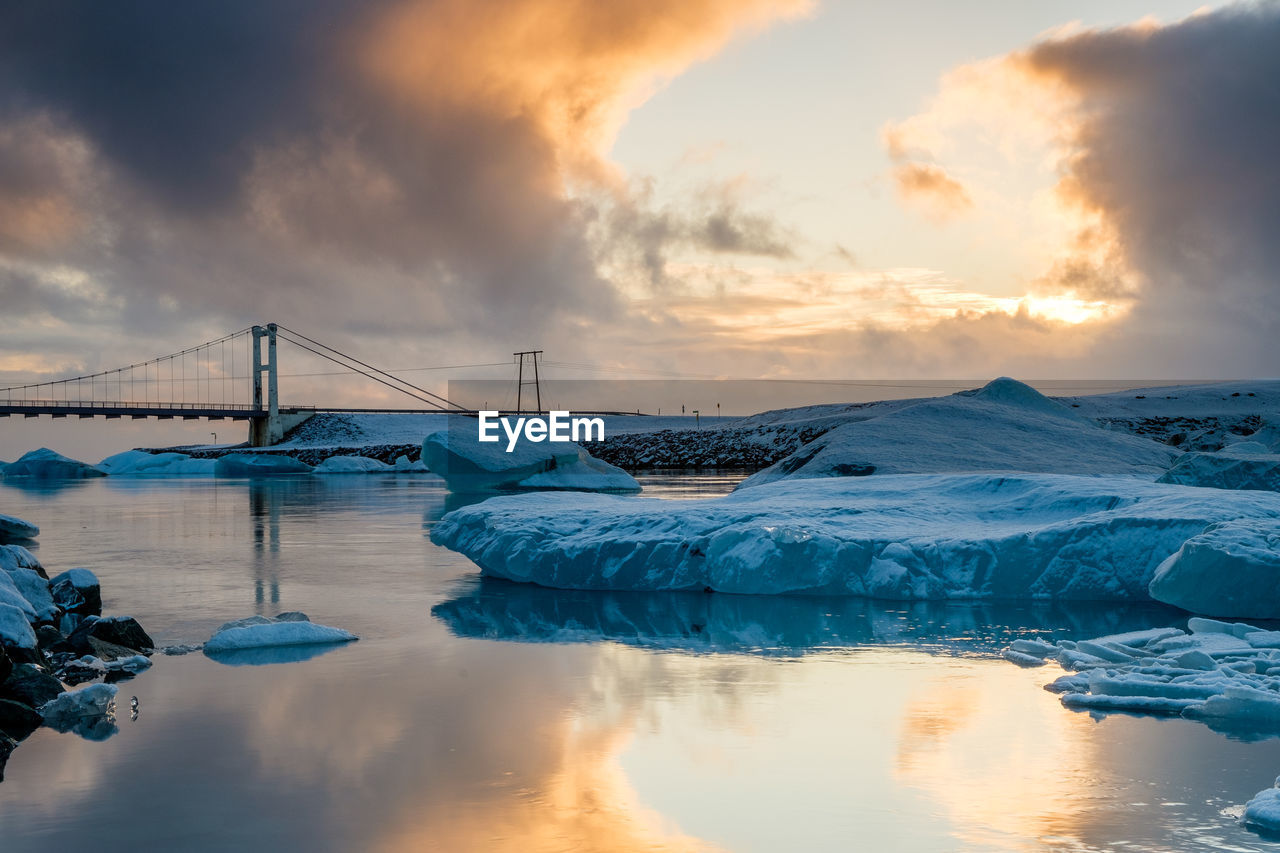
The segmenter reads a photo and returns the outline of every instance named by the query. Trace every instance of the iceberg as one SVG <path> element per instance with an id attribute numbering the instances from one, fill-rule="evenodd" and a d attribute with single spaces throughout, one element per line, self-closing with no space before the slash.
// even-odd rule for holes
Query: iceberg
<path id="1" fill-rule="evenodd" d="M 313 473 L 318 474 L 354 474 L 394 472 L 395 468 L 379 460 L 370 457 L 358 456 L 333 456 L 324 460 L 314 468 Z"/>
<path id="2" fill-rule="evenodd" d="M 680 501 L 569 493 L 499 496 L 449 512 L 431 530 L 432 541 L 470 557 L 486 575 L 560 588 L 634 590 L 702 590 L 754 594 L 793 593 L 851 595 L 890 600 L 981 598 L 1105 600 L 1148 600 L 1147 587 L 1159 563 L 1213 523 L 1242 519 L 1280 519 L 1280 495 L 1263 492 L 1232 492 L 1156 484 L 1136 479 L 1036 474 L 1013 475 L 953 474 L 811 479 L 777 482 L 708 500 Z"/>
<path id="3" fill-rule="evenodd" d="M 1159 478 L 1157 482 L 1227 489 L 1280 491 L 1280 454 L 1271 453 L 1264 445 L 1252 442 L 1241 442 L 1220 452 L 1208 453 L 1185 453 L 1172 468 Z"/>
<path id="4" fill-rule="evenodd" d="M 440 475 L 453 492 L 469 492 L 507 490 L 549 490 L 639 492 L 641 486 L 633 477 L 621 469 L 595 458 L 577 444 L 521 441 L 508 453 L 503 442 L 480 443 L 475 423 L 469 421 L 428 435 L 423 443 L 421 459 L 432 473 Z"/>
<path id="5" fill-rule="evenodd" d="M 204 645 L 204 652 L 213 658 L 221 654 L 254 649 L 300 646 L 315 646 L 350 642 L 359 638 L 345 630 L 312 623 L 302 613 L 284 613 L 274 618 L 255 616 L 223 624 Z"/>
<path id="6" fill-rule="evenodd" d="M 62 693 L 39 708 L 44 724 L 60 732 L 74 732 L 89 740 L 102 740 L 114 734 L 117 730 L 114 722 L 115 700 L 118 690 L 115 685 L 101 683 Z"/>
<path id="7" fill-rule="evenodd" d="M 130 450 L 110 456 L 100 462 L 98 467 L 111 476 L 184 476 L 209 477 L 215 475 L 216 459 L 198 459 L 185 454 L 173 452 L 154 453 L 138 450 Z"/>
<path id="8" fill-rule="evenodd" d="M 308 473 L 312 471 L 312 467 L 292 457 L 283 454 L 233 453 L 217 458 L 213 474 L 218 477 L 251 477 Z"/>
<path id="9" fill-rule="evenodd" d="M 43 448 L 27 453 L 6 467 L 4 474 L 6 479 L 24 477 L 39 479 L 75 479 L 106 476 L 106 472 L 92 465 L 59 454 L 47 448 Z"/>
<path id="10" fill-rule="evenodd" d="M 1157 568 L 1150 585 L 1150 593 L 1156 600 L 1207 616 L 1264 619 L 1280 619 L 1280 521 L 1254 518 L 1249 521 L 1225 521 L 1212 525 L 1188 539 Z"/>
<path id="11" fill-rule="evenodd" d="M 740 490 L 783 479 L 841 477 L 891 474 L 1002 471 L 1143 477 L 1151 480 L 1165 472 L 1181 453 L 1156 441 L 1106 430 L 1024 384 L 1002 377 L 975 391 L 922 401 L 878 416 L 838 426 L 797 449 L 794 453 L 743 481 Z"/>
<path id="12" fill-rule="evenodd" d="M 35 539 L 39 534 L 39 528 L 30 522 L 8 515 L 0 514 L 0 543 L 11 542 L 9 541 Z"/>
<path id="13" fill-rule="evenodd" d="M 1280 779 L 1276 779 L 1276 786 L 1260 792 L 1245 805 L 1242 819 L 1245 824 L 1251 826 L 1274 833 L 1280 833 Z"/>

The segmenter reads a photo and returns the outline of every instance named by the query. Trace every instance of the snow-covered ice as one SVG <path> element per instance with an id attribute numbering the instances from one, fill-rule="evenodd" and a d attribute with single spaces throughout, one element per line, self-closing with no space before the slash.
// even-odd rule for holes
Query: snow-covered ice
<path id="1" fill-rule="evenodd" d="M 397 470 L 392 466 L 373 458 L 360 456 L 333 456 L 324 460 L 314 468 L 313 473 L 318 474 L 356 474 L 393 472 Z"/>
<path id="2" fill-rule="evenodd" d="M 1280 519 L 1280 495 L 1263 492 L 1232 492 L 1155 484 L 1132 478 L 1076 477 L 1050 474 L 998 475 L 969 474 L 807 479 L 772 483 L 710 500 L 678 501 L 574 493 L 500 496 L 450 512 L 431 530 L 432 541 L 468 555 L 487 575 L 563 588 L 638 590 L 701 589 L 740 593 L 820 593 L 888 599 L 1005 598 L 1144 600 L 1156 565 L 1212 523 L 1240 519 Z"/>
<path id="3" fill-rule="evenodd" d="M 274 618 L 255 616 L 223 624 L 204 645 L 205 653 L 211 655 L 272 647 L 343 643 L 357 640 L 356 636 L 344 630 L 310 622 L 303 614 L 287 613 Z"/>
<path id="4" fill-rule="evenodd" d="M 1280 833 L 1280 787 L 1272 787 L 1261 791 L 1245 805 L 1242 821 L 1246 824 L 1272 832 Z M 1280 786 L 1280 779 L 1276 779 L 1276 785 Z"/>
<path id="5" fill-rule="evenodd" d="M 504 442 L 484 443 L 479 442 L 476 422 L 468 420 L 427 436 L 423 443 L 422 460 L 430 471 L 443 477 L 452 491 L 469 492 L 510 489 L 636 492 L 640 490 L 638 482 L 623 470 L 595 458 L 575 443 L 519 441 L 509 453 Z"/>
<path id="6" fill-rule="evenodd" d="M 209 477 L 214 475 L 216 459 L 198 459 L 185 454 L 173 452 L 154 453 L 138 450 L 130 450 L 110 456 L 100 462 L 98 467 L 111 476 L 184 476 Z"/>
<path id="7" fill-rule="evenodd" d="M 1280 520 L 1255 518 L 1247 521 L 1234 520 L 1220 522 L 1189 538 L 1157 568 L 1150 585 L 1150 594 L 1157 600 L 1197 613 L 1211 616 L 1265 619 L 1280 619 Z"/>
<path id="8" fill-rule="evenodd" d="M 87 718 L 104 717 L 114 713 L 115 698 L 119 689 L 113 684 L 98 683 L 77 690 L 73 690 L 62 693 L 42 706 L 39 711 L 44 719 L 45 724 L 60 731 L 67 731 L 75 727 Z"/>
<path id="9" fill-rule="evenodd" d="M 217 458 L 214 472 L 216 477 L 251 477 L 308 473 L 312 471 L 312 467 L 298 460 L 283 454 L 249 453 L 233 453 Z"/>
<path id="10" fill-rule="evenodd" d="M 1055 662 L 1071 672 L 1045 687 L 1059 694 L 1066 707 L 1102 712 L 1117 711 L 1175 716 L 1198 720 L 1215 729 L 1246 737 L 1280 734 L 1280 632 L 1268 631 L 1249 624 L 1193 617 L 1187 621 L 1187 629 L 1165 628 L 1080 641 L 1011 645 L 1005 655 L 1020 664 Z"/>
<path id="11" fill-rule="evenodd" d="M 69 458 L 47 448 L 42 448 L 25 454 L 6 468 L 4 472 L 5 478 L 29 477 L 39 479 L 75 479 L 105 476 L 106 472 L 90 464 Z"/>
<path id="12" fill-rule="evenodd" d="M 1170 468 L 1180 451 L 1150 440 L 1104 429 L 1020 382 L 1002 377 L 974 392 L 929 399 L 830 430 L 778 462 L 746 479 L 739 488 L 748 488 L 783 479 L 815 478 L 893 474 L 992 471 L 1155 477 Z"/>
<path id="13" fill-rule="evenodd" d="M 1157 482 L 1228 489 L 1280 491 L 1280 454 L 1273 453 L 1261 442 L 1246 441 L 1234 444 L 1219 452 L 1193 452 L 1184 454 L 1173 467 L 1159 478 Z"/>
<path id="14" fill-rule="evenodd" d="M 39 529 L 36 525 L 22 519 L 12 516 L 0 514 L 0 543 L 15 540 L 33 539 L 39 535 Z"/>

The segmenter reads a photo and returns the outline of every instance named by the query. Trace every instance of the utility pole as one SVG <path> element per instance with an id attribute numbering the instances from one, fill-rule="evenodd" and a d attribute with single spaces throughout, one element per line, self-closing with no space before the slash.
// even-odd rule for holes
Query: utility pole
<path id="1" fill-rule="evenodd" d="M 534 385 L 535 395 L 538 413 L 542 412 L 538 366 L 539 358 L 543 351 L 536 351 L 525 351 L 513 353 L 519 360 L 517 396 L 517 413 L 522 413 L 522 390 L 525 385 Z M 532 364 L 533 380 L 526 380 L 524 371 L 527 357 Z"/>

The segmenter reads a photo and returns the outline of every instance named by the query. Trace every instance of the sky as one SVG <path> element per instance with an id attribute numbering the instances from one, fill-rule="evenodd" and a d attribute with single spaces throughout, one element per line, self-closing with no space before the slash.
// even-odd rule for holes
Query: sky
<path id="1" fill-rule="evenodd" d="M 75 375 L 169 353 L 256 323 L 279 322 L 389 369 L 509 363 L 514 350 L 543 349 L 550 376 L 748 378 L 1234 378 L 1275 376 L 1280 216 L 1280 5 L 1164 2 L 835 2 L 831 0 L 491 0 L 313 0 L 102 3 L 57 1 L 0 8 L 0 386 Z M 295 377 L 283 391 L 330 404 L 391 404 L 385 388 L 324 377 Z M 510 368 L 416 371 L 415 380 L 439 388 L 449 378 L 510 373 Z M 294 373 L 309 372 L 301 353 L 289 353 Z"/>

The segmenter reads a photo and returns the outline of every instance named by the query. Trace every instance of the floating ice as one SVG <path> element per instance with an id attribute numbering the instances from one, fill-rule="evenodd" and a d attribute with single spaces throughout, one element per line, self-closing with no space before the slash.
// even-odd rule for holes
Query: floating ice
<path id="1" fill-rule="evenodd" d="M 1079 642 L 1061 641 L 1055 644 L 1012 644 L 1005 654 L 1045 662 L 1053 661 L 1077 673 L 1059 678 L 1045 689 L 1062 694 L 1061 700 L 1066 707 L 1101 712 L 1117 711 L 1177 716 L 1202 721 L 1214 729 L 1243 737 L 1280 736 L 1280 651 L 1272 645 L 1280 634 L 1250 625 L 1194 617 L 1188 620 L 1187 631 L 1175 628 L 1105 637 Z"/>
<path id="2" fill-rule="evenodd" d="M 171 452 L 153 454 L 139 450 L 130 450 L 110 456 L 100 462 L 98 467 L 105 471 L 111 476 L 185 476 L 208 477 L 215 475 L 216 459 L 197 459 L 186 454 Z"/>
<path id="3" fill-rule="evenodd" d="M 1106 430 L 1020 382 L 1001 377 L 977 391 L 930 399 L 875 417 L 834 428 L 772 466 L 749 477 L 738 488 L 749 488 L 782 479 L 815 478 L 890 474 L 1006 471 L 1156 477 L 1169 468 L 1180 452 L 1151 440 Z"/>
<path id="4" fill-rule="evenodd" d="M 333 456 L 324 460 L 314 468 L 313 473 L 318 474 L 354 474 L 394 472 L 395 468 L 379 460 L 370 457 L 358 456 Z"/>
<path id="5" fill-rule="evenodd" d="M 92 465 L 66 457 L 47 448 L 43 448 L 27 453 L 11 464 L 4 471 L 5 478 L 30 477 L 40 479 L 74 479 L 106 476 L 106 472 Z"/>
<path id="6" fill-rule="evenodd" d="M 30 522 L 8 515 L 0 514 L 0 543 L 16 540 L 33 539 L 39 535 L 39 528 Z"/>
<path id="7" fill-rule="evenodd" d="M 66 693 L 59 693 L 57 699 L 51 699 L 40 707 L 40 714 L 45 720 L 45 725 L 61 731 L 68 731 L 75 729 L 85 721 L 94 717 L 110 717 L 115 711 L 115 695 L 119 689 L 113 684 L 93 684 L 78 690 L 70 690 Z"/>
<path id="8" fill-rule="evenodd" d="M 1280 787 L 1274 787 L 1260 792 L 1245 805 L 1243 819 L 1243 823 L 1268 831 L 1280 833 Z M 1280 785 L 1279 778 L 1276 785 Z"/>
<path id="9" fill-rule="evenodd" d="M 970 474 L 811 479 L 775 483 L 708 500 L 678 501 L 570 493 L 495 497 L 448 513 L 431 531 L 432 542 L 458 550 L 476 562 L 487 575 L 563 588 L 657 590 L 711 590 L 740 593 L 821 593 L 889 599 L 1004 598 L 1143 600 L 1156 565 L 1211 523 L 1230 519 L 1280 519 L 1280 494 L 1232 492 L 1155 484 L 1129 478 L 1095 478 L 1040 474 L 999 476 Z"/>
<path id="10" fill-rule="evenodd" d="M 254 649 L 343 643 L 357 640 L 356 636 L 344 630 L 310 622 L 303 613 L 286 613 L 274 618 L 255 616 L 223 624 L 204 645 L 204 652 L 208 655 L 221 659 L 220 655 Z"/>
<path id="11" fill-rule="evenodd" d="M 213 473 L 218 477 L 250 477 L 307 473 L 312 471 L 312 467 L 298 460 L 284 454 L 250 453 L 235 453 L 218 457 Z"/>
<path id="12" fill-rule="evenodd" d="M 457 492 L 471 492 L 509 489 L 635 492 L 641 490 L 638 482 L 623 470 L 593 457 L 576 443 L 519 441 L 509 453 L 504 442 L 479 443 L 476 423 L 469 421 L 432 434 L 424 440 L 421 459 L 429 470 L 443 477 L 451 490 Z"/>
<path id="13" fill-rule="evenodd" d="M 1219 453 L 1185 453 L 1171 469 L 1159 478 L 1157 482 L 1228 489 L 1280 491 L 1280 454 L 1272 453 L 1262 444 L 1251 442 L 1234 445 Z"/>
<path id="14" fill-rule="evenodd" d="M 1179 549 L 1158 567 L 1150 585 L 1150 594 L 1157 600 L 1197 613 L 1213 616 L 1268 619 L 1280 619 L 1280 521 L 1273 519 L 1253 519 L 1248 521 L 1226 521 L 1213 525 L 1186 540 Z"/>

